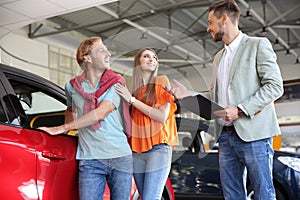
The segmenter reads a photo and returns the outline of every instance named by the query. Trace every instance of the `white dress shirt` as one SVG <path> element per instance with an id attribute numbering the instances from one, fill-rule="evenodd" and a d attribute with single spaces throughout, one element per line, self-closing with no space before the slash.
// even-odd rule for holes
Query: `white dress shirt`
<path id="1" fill-rule="evenodd" d="M 223 107 L 225 107 L 229 105 L 228 94 L 228 86 L 230 74 L 231 64 L 232 66 L 233 59 L 237 50 L 242 39 L 242 32 L 240 32 L 238 36 L 230 43 L 232 44 L 226 45 L 224 43 L 224 49 L 225 49 L 221 59 L 218 68 L 217 75 L 218 93 L 217 91 L 218 99 L 218 104 L 222 106 Z M 221 124 L 223 124 L 227 126 L 232 124 L 232 122 L 221 120 Z"/>

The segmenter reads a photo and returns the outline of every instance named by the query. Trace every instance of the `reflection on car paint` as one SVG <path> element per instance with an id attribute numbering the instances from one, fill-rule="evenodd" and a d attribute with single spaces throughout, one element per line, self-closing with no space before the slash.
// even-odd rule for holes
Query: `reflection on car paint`
<path id="1" fill-rule="evenodd" d="M 38 181 L 36 186 L 35 181 L 34 179 L 30 179 L 29 181 L 23 182 L 21 186 L 18 187 L 19 192 L 20 190 L 20 195 L 22 196 L 24 200 L 35 200 L 39 199 L 42 200 L 43 198 L 43 191 L 45 182 L 43 181 Z M 39 191 L 37 194 L 36 188 L 38 188 L 38 192 Z"/>

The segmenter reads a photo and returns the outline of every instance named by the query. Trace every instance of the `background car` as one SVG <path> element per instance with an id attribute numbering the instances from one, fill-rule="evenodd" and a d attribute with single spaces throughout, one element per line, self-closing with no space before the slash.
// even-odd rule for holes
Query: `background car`
<path id="1" fill-rule="evenodd" d="M 173 160 L 171 171 L 169 176 L 175 193 L 176 200 L 185 199 L 223 199 L 222 188 L 219 175 L 218 152 L 216 144 L 212 144 L 211 148 L 205 147 L 203 139 L 208 134 L 209 122 L 198 120 L 179 118 L 177 120 L 180 145 L 173 150 Z M 273 162 L 273 180 L 277 196 L 277 200 L 289 200 L 300 199 L 300 154 L 277 151 L 275 151 Z M 253 199 L 253 192 L 247 180 L 248 199 Z"/>
<path id="2" fill-rule="evenodd" d="M 44 200 L 74 200 L 79 199 L 78 194 L 77 180 L 78 176 L 78 165 L 75 159 L 77 143 L 77 136 L 73 133 L 66 135 L 51 136 L 45 132 L 35 129 L 40 126 L 52 126 L 59 125 L 64 123 L 64 112 L 66 108 L 66 99 L 64 90 L 51 82 L 41 77 L 16 68 L 0 64 L 0 167 L 0 199 L 13 200 L 22 200 L 20 199 L 33 200 L 37 199 Z M 167 180 L 163 194 L 163 199 L 168 200 L 174 200 L 174 193 L 169 180 Z M 131 199 L 135 200 L 139 198 L 135 185 L 133 184 L 131 195 Z M 109 199 L 109 191 L 107 188 L 104 199 Z"/>

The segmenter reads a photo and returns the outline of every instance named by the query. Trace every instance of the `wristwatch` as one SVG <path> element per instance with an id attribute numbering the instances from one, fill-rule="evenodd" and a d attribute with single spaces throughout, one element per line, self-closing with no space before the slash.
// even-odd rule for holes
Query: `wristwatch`
<path id="1" fill-rule="evenodd" d="M 129 105 L 133 104 L 136 100 L 136 98 L 132 96 L 129 100 Z"/>
<path id="2" fill-rule="evenodd" d="M 243 110 L 238 107 L 237 106 L 238 112 L 238 116 L 241 117 L 245 117 L 246 115 L 243 111 Z"/>

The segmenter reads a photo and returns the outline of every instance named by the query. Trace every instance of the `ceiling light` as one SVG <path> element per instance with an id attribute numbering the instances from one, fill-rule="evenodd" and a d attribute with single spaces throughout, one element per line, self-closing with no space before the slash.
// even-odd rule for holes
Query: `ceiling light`
<path id="1" fill-rule="evenodd" d="M 145 36 L 145 32 L 144 34 L 143 32 L 140 38 L 140 40 L 144 40 L 149 39 Z"/>
<path id="2" fill-rule="evenodd" d="M 266 27 L 263 27 L 261 32 L 261 36 L 262 35 L 264 36 L 268 34 L 268 30 L 267 32 Z"/>
<path id="3" fill-rule="evenodd" d="M 274 42 L 274 46 L 279 47 L 280 45 L 278 38 L 276 38 Z"/>
<path id="4" fill-rule="evenodd" d="M 245 14 L 244 18 L 249 20 L 252 19 L 253 16 L 252 15 L 249 10 L 247 11 L 246 12 L 246 16 Z"/>

